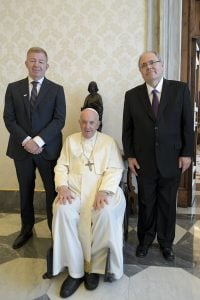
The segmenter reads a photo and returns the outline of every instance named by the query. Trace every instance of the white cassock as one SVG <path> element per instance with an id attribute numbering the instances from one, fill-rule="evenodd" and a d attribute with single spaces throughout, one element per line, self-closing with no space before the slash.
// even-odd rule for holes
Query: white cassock
<path id="1" fill-rule="evenodd" d="M 84 276 L 85 269 L 84 265 L 90 265 L 90 272 L 100 274 L 104 274 L 107 254 L 107 249 L 110 248 L 110 272 L 114 273 L 115 279 L 119 279 L 123 274 L 123 222 L 125 207 L 125 198 L 123 192 L 119 186 L 124 167 L 121 154 L 113 138 L 103 133 L 98 132 L 90 139 L 84 139 L 81 133 L 76 133 L 69 136 L 66 140 L 55 168 L 55 186 L 67 185 L 74 194 L 75 198 L 72 204 L 59 204 L 54 201 L 53 210 L 53 224 L 52 228 L 53 236 L 53 276 L 61 272 L 67 267 L 69 273 L 72 277 L 77 278 Z M 97 210 L 93 210 L 93 202 L 98 191 L 106 191 L 108 194 L 108 205 L 105 205 L 103 209 Z M 88 162 L 93 164 L 88 166 Z"/>

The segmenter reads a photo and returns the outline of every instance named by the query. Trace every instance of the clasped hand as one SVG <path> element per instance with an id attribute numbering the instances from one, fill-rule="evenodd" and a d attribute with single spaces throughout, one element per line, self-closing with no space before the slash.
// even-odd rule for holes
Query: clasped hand
<path id="1" fill-rule="evenodd" d="M 25 143 L 24 148 L 26 151 L 32 154 L 40 154 L 43 150 L 43 148 L 38 146 L 36 142 L 32 139 L 31 139 Z"/>

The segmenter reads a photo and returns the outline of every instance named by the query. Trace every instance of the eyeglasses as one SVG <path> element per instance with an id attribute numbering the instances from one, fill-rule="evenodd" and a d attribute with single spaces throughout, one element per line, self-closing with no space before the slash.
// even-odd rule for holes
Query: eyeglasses
<path id="1" fill-rule="evenodd" d="M 139 67 L 142 69 L 146 69 L 147 67 L 151 67 L 155 64 L 161 61 L 159 60 L 155 61 L 153 60 L 148 61 L 150 62 L 144 63 Z"/>

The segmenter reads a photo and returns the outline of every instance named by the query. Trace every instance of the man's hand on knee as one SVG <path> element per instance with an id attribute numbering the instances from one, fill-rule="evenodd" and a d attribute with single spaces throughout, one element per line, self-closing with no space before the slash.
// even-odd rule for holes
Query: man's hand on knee
<path id="1" fill-rule="evenodd" d="M 66 204 L 67 202 L 71 204 L 72 202 L 75 198 L 72 192 L 68 187 L 63 185 L 64 186 L 61 186 L 57 188 L 58 194 L 56 198 L 56 203 L 62 204 Z"/>
<path id="2" fill-rule="evenodd" d="M 108 194 L 105 192 L 101 191 L 97 193 L 93 206 L 95 210 L 99 210 L 103 208 L 104 206 L 108 204 Z"/>

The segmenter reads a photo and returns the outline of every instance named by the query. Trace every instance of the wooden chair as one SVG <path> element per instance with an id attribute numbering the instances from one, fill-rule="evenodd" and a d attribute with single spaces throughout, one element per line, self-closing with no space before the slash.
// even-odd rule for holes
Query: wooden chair
<path id="1" fill-rule="evenodd" d="M 130 170 L 128 167 L 127 171 L 126 182 L 124 182 L 122 188 L 124 192 L 126 200 L 126 207 L 124 219 L 124 240 L 127 241 L 128 237 L 128 232 L 129 220 L 130 214 L 135 214 L 137 211 L 137 195 L 135 191 L 135 187 L 133 186 L 132 179 L 132 175 Z"/>

